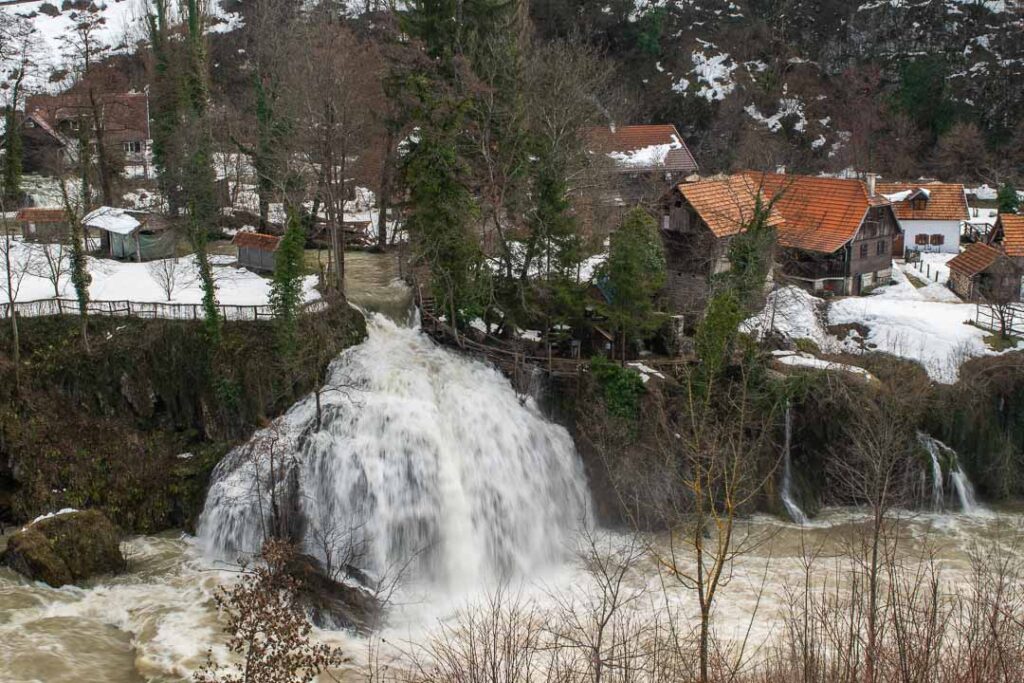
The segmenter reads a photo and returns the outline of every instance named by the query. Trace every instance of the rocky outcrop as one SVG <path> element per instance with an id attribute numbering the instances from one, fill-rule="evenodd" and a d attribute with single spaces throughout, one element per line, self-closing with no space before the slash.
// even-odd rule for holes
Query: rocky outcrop
<path id="1" fill-rule="evenodd" d="M 125 559 L 120 550 L 120 532 L 101 512 L 91 510 L 82 512 L 72 511 L 64 512 L 33 522 L 9 538 L 6 549 L 0 557 L 1 563 L 33 580 L 41 581 L 55 587 L 76 583 L 97 575 L 120 572 L 125 566 Z"/>
<path id="2" fill-rule="evenodd" d="M 377 598 L 365 589 L 341 583 L 327 576 L 316 559 L 307 555 L 296 555 L 287 563 L 286 572 L 297 582 L 300 602 L 307 611 L 312 622 L 319 628 L 332 629 L 347 629 L 368 634 L 380 626 L 382 606 Z"/>

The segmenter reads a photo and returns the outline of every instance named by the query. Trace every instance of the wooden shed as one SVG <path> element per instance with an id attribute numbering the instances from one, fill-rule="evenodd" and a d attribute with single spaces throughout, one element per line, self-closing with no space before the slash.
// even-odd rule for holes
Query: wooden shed
<path id="1" fill-rule="evenodd" d="M 280 245 L 281 237 L 262 233 L 248 232 L 240 232 L 233 238 L 233 244 L 238 248 L 238 265 L 252 270 L 272 272 L 276 269 L 276 253 Z"/>
<path id="2" fill-rule="evenodd" d="M 950 270 L 949 287 L 966 301 L 986 301 L 992 303 L 1007 302 L 1019 300 L 1021 291 L 1021 269 L 1002 250 L 983 243 L 973 243 L 947 264 Z"/>
<path id="3" fill-rule="evenodd" d="M 107 235 L 110 257 L 135 260 L 139 262 L 175 257 L 178 237 L 168 221 L 160 215 L 112 207 L 100 207 L 83 217 L 83 226 L 101 231 Z"/>
<path id="4" fill-rule="evenodd" d="M 66 212 L 59 208 L 23 208 L 16 213 L 16 220 L 21 226 L 21 232 L 24 239 L 39 242 L 57 242 L 67 239 L 70 233 Z"/>

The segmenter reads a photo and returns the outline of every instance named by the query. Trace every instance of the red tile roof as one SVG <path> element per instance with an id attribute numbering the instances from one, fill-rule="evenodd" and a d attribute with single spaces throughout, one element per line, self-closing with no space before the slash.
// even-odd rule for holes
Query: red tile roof
<path id="1" fill-rule="evenodd" d="M 999 234 L 1001 227 L 1002 239 L 1002 246 L 1007 255 L 1013 257 L 1024 257 L 1024 215 L 1008 214 L 1001 213 L 998 217 L 996 234 Z"/>
<path id="2" fill-rule="evenodd" d="M 821 253 L 830 254 L 841 248 L 856 235 L 869 209 L 873 206 L 887 205 L 886 199 L 869 198 L 866 186 L 861 180 L 748 172 L 752 181 L 762 186 L 767 194 L 775 199 L 774 206 L 785 220 L 779 231 L 779 242 L 782 246 Z"/>
<path id="3" fill-rule="evenodd" d="M 752 177 L 740 174 L 720 178 L 710 179 L 692 183 L 683 183 L 678 186 L 678 190 L 708 226 L 715 236 L 721 238 L 739 233 L 754 216 L 759 191 L 759 187 Z M 776 209 L 772 209 L 769 218 L 769 226 L 780 227 L 784 221 L 783 217 Z"/>
<path id="4" fill-rule="evenodd" d="M 267 234 L 250 232 L 239 232 L 234 237 L 232 243 L 239 248 L 251 248 L 266 252 L 275 252 L 279 246 L 281 238 L 277 236 Z"/>
<path id="5" fill-rule="evenodd" d="M 16 213 L 16 220 L 20 222 L 33 223 L 59 223 L 66 222 L 66 214 L 63 209 L 47 208 L 23 208 Z"/>
<path id="6" fill-rule="evenodd" d="M 655 169 L 632 168 L 631 170 L 655 170 L 678 171 L 689 173 L 697 170 L 697 163 L 674 125 L 665 123 L 664 125 L 634 125 L 593 128 L 588 133 L 589 143 L 591 150 L 606 154 L 626 154 L 651 147 L 678 144 L 680 148 L 671 150 L 666 157 L 664 162 Z"/>
<path id="7" fill-rule="evenodd" d="M 927 192 L 927 201 L 922 209 L 914 209 L 910 200 L 893 202 L 893 208 L 897 218 L 903 220 L 965 221 L 970 218 L 963 185 L 933 182 L 923 184 L 893 183 L 878 183 L 877 188 L 877 195 L 894 195 L 905 192 L 914 192 L 921 189 Z"/>
<path id="8" fill-rule="evenodd" d="M 972 243 L 961 253 L 948 262 L 948 266 L 951 271 L 970 277 L 974 276 L 984 271 L 996 262 L 1003 253 L 998 249 L 984 243 Z"/>

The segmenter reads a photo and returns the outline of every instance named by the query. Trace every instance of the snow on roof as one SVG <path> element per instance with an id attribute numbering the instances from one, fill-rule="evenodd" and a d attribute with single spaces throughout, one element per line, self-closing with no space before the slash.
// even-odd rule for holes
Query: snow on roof
<path id="1" fill-rule="evenodd" d="M 84 226 L 122 235 L 129 235 L 139 228 L 141 224 L 138 220 L 123 209 L 111 207 L 101 207 L 86 215 L 83 221 Z"/>
<path id="2" fill-rule="evenodd" d="M 668 156 L 671 151 L 682 147 L 682 143 L 676 137 L 672 143 L 649 146 L 627 152 L 612 152 L 607 155 L 620 165 L 635 168 L 647 168 L 663 166 Z"/>

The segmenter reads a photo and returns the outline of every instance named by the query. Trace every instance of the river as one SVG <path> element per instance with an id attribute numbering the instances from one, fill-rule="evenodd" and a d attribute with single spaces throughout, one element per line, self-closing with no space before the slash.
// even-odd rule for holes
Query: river
<path id="1" fill-rule="evenodd" d="M 415 570 L 393 598 L 384 632 L 368 640 L 342 632 L 314 631 L 317 638 L 342 648 L 351 661 L 337 675 L 343 680 L 365 680 L 370 663 L 382 658 L 399 668 L 462 610 L 500 589 L 548 614 L 594 600 L 593 557 L 587 558 L 583 541 L 609 552 L 637 542 L 616 532 L 590 530 L 589 498 L 581 469 L 566 430 L 546 422 L 528 397 L 518 396 L 494 370 L 440 348 L 415 331 L 371 314 L 369 341 L 345 354 L 332 368 L 332 379 L 354 389 L 325 395 L 324 428 L 311 429 L 310 400 L 298 404 L 278 424 L 296 454 L 296 471 L 305 493 L 301 507 L 313 526 L 341 519 L 367 533 L 365 569 L 378 575 L 410 554 L 416 554 Z M 129 572 L 80 587 L 48 588 L 0 568 L 0 681 L 60 683 L 186 681 L 211 651 L 218 661 L 225 657 L 220 622 L 212 599 L 215 589 L 238 579 L 229 560 L 256 543 L 253 531 L 260 523 L 250 502 L 236 495 L 254 475 L 229 456 L 215 475 L 197 538 L 175 533 L 128 539 Z M 762 515 L 740 523 L 736 542 L 750 546 L 732 562 L 714 617 L 719 637 L 726 643 L 744 643 L 753 655 L 779 637 L 792 599 L 805 585 L 828 586 L 841 583 L 855 551 L 863 512 L 830 508 L 804 526 Z M 935 568 L 948 594 L 970 585 L 979 549 L 1024 563 L 1024 517 L 1017 511 L 978 510 L 974 513 L 901 513 L 901 541 L 892 551 L 904 569 Z M 396 283 L 392 259 L 362 253 L 349 259 L 350 296 L 360 307 L 399 319 L 409 303 L 408 292 Z M 685 624 L 696 615 L 694 593 L 670 579 L 644 552 L 624 582 L 639 614 L 666 612 Z M 667 537 L 640 539 L 665 554 L 674 546 Z"/>

